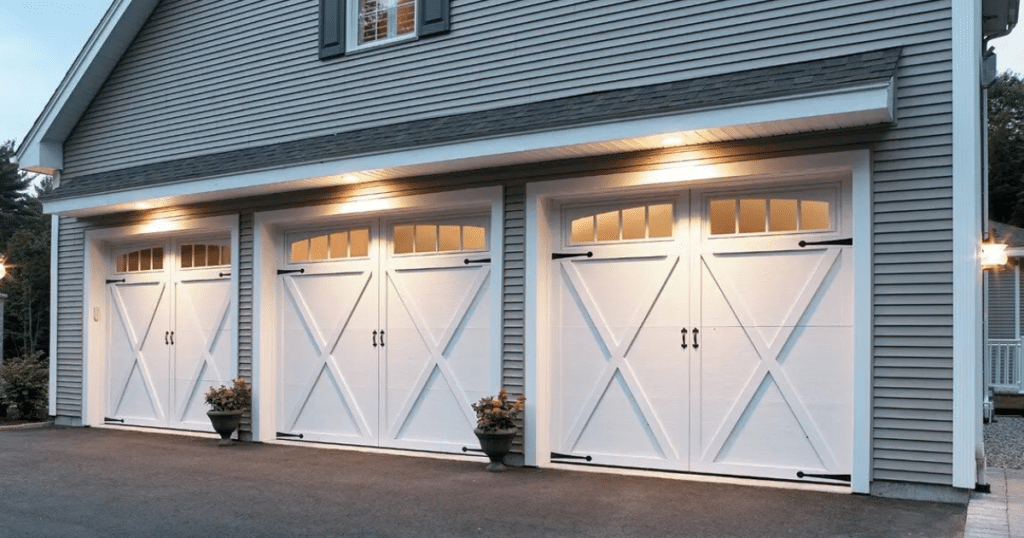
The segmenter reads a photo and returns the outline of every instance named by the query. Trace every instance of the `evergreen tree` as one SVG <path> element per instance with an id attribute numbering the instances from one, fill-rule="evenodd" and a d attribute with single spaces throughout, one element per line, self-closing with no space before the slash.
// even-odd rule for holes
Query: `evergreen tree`
<path id="1" fill-rule="evenodd" d="M 53 181 L 43 181 L 33 185 L 31 176 L 18 171 L 17 165 L 12 162 L 14 151 L 13 141 L 0 145 L 0 256 L 5 256 L 9 274 L 0 282 L 0 292 L 9 295 L 6 300 L 3 332 L 5 357 L 12 357 L 25 355 L 48 348 L 49 334 L 50 237 L 50 217 L 42 213 L 42 205 L 37 198 L 51 187 Z"/>
<path id="2" fill-rule="evenodd" d="M 988 90 L 989 211 L 992 220 L 1024 228 L 1024 80 L 1016 73 L 1004 72 Z"/>

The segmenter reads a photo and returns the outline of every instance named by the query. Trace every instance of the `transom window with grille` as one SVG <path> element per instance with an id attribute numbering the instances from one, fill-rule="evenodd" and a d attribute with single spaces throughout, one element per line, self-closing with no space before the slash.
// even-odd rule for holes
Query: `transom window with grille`
<path id="1" fill-rule="evenodd" d="M 710 235 L 719 236 L 746 234 L 764 234 L 821 231 L 831 230 L 835 221 L 834 210 L 834 195 L 823 193 L 819 195 L 802 195 L 798 193 L 783 193 L 776 195 L 744 195 L 716 198 L 708 201 L 708 223 Z"/>
<path id="2" fill-rule="evenodd" d="M 162 247 L 155 247 L 137 250 L 119 255 L 116 261 L 116 273 L 128 273 L 163 270 L 164 250 Z"/>
<path id="3" fill-rule="evenodd" d="M 415 36 L 416 26 L 416 0 L 358 0 L 357 5 L 358 12 L 356 21 L 357 43 L 361 45 L 407 36 Z"/>
<path id="4" fill-rule="evenodd" d="M 674 216 L 673 203 L 659 203 L 657 204 L 637 205 L 620 209 L 610 209 L 606 211 L 590 212 L 581 215 L 579 210 L 568 214 L 569 225 L 568 244 L 579 244 L 644 240 L 664 238 L 671 238 L 673 234 Z"/>
<path id="5" fill-rule="evenodd" d="M 229 246 L 198 244 L 185 244 L 180 246 L 180 268 L 194 268 L 226 266 L 231 264 L 230 255 L 231 250 Z"/>
<path id="6" fill-rule="evenodd" d="M 393 242 L 394 254 L 433 253 L 438 253 L 485 250 L 487 246 L 486 233 L 486 228 L 482 226 L 449 224 L 400 224 L 393 227 Z"/>
<path id="7" fill-rule="evenodd" d="M 370 231 L 368 227 L 357 228 L 324 232 L 312 232 L 289 235 L 290 253 L 289 259 L 292 263 L 363 257 L 369 256 L 369 237 Z"/>

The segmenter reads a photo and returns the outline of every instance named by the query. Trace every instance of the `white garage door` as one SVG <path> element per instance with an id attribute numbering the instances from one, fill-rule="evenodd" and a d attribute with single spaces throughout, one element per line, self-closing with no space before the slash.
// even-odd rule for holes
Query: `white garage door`
<path id="1" fill-rule="evenodd" d="M 591 463 L 797 480 L 797 472 L 812 480 L 815 475 L 850 475 L 852 451 L 852 283 L 849 214 L 844 208 L 846 185 L 837 184 L 811 189 L 777 189 L 754 192 L 689 192 L 677 197 L 564 207 L 554 244 L 560 245 L 552 272 L 556 418 L 553 431 L 554 461 L 573 461 L 589 456 Z"/>
<path id="2" fill-rule="evenodd" d="M 107 401 L 106 422 L 111 423 L 212 431 L 203 397 L 208 387 L 230 383 L 236 372 L 233 350 L 234 310 L 230 284 L 230 247 L 226 238 L 153 243 L 148 245 L 118 248 L 113 252 L 111 273 L 107 277 L 108 326 L 107 337 Z"/>
<path id="3" fill-rule="evenodd" d="M 472 402 L 497 390 L 499 358 L 491 355 L 495 336 L 493 311 L 499 303 L 491 278 L 488 216 L 469 215 L 461 217 L 427 218 L 346 223 L 323 229 L 297 231 L 286 234 L 288 259 L 281 273 L 281 388 L 278 437 L 339 443 L 451 452 L 474 445 Z"/>

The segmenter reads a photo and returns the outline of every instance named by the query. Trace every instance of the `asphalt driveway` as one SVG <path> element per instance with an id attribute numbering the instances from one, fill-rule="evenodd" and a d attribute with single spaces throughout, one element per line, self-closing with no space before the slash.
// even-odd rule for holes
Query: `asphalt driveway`
<path id="1" fill-rule="evenodd" d="M 627 537 L 963 537 L 966 506 L 781 489 L 552 470 L 521 468 L 498 474 L 483 472 L 484 462 L 464 462 L 290 446 L 243 444 L 220 449 L 212 439 L 114 430 L 51 427 L 0 431 L 0 537 L 20 537 L 349 536 Z"/>

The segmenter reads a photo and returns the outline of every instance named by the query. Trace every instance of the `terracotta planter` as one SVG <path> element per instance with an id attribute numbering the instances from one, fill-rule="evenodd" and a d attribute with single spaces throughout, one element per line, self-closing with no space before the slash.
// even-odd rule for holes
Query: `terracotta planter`
<path id="1" fill-rule="evenodd" d="M 505 470 L 505 466 L 503 462 L 504 457 L 510 452 L 512 445 L 517 433 L 517 428 L 515 428 L 485 432 L 479 428 L 475 428 L 474 431 L 480 442 L 481 448 L 490 460 L 487 470 L 493 472 L 499 472 Z"/>
<path id="2" fill-rule="evenodd" d="M 233 411 L 208 411 L 207 414 L 211 421 L 214 430 L 221 436 L 221 440 L 218 442 L 218 446 L 229 446 L 234 443 L 230 438 L 232 434 L 239 426 L 243 412 L 242 410 L 237 410 Z"/>

